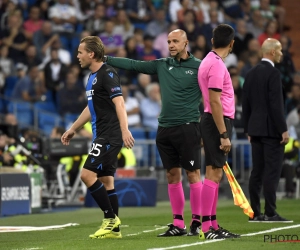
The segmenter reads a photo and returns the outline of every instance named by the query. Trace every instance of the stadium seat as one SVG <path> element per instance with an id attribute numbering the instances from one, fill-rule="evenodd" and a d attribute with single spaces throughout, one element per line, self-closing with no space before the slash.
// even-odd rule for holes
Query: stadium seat
<path id="1" fill-rule="evenodd" d="M 72 38 L 71 43 L 71 55 L 73 59 L 73 60 L 77 60 L 77 53 L 78 47 L 80 43 L 80 37 L 76 35 L 74 35 L 76 36 Z"/>
<path id="2" fill-rule="evenodd" d="M 63 124 L 63 123 L 59 115 L 54 113 L 39 111 L 37 115 L 38 115 L 38 126 L 41 131 L 46 135 L 49 136 L 51 133 L 52 129 L 56 126 L 62 126 Z"/>
<path id="3" fill-rule="evenodd" d="M 69 41 L 66 37 L 62 36 L 60 36 L 60 39 L 62 47 L 67 50 L 70 51 Z"/>
<path id="4" fill-rule="evenodd" d="M 29 7 L 30 7 L 36 4 L 36 0 L 27 0 L 27 3 Z"/>
<path id="5" fill-rule="evenodd" d="M 78 118 L 80 114 L 76 114 L 68 113 L 64 115 L 64 121 L 65 125 L 71 124 Z"/>
<path id="6" fill-rule="evenodd" d="M 130 131 L 135 140 L 138 139 L 143 140 L 147 139 L 146 136 L 145 129 L 143 128 L 129 128 Z"/>
<path id="7" fill-rule="evenodd" d="M 133 23 L 134 27 L 137 28 L 144 30 L 145 30 L 146 26 L 146 24 L 144 23 Z"/>
<path id="8" fill-rule="evenodd" d="M 54 101 L 53 92 L 51 90 L 47 90 L 45 94 L 46 98 L 46 101 L 51 102 L 56 102 Z"/>
<path id="9" fill-rule="evenodd" d="M 3 98 L 0 98 L 0 113 L 4 114 L 5 112 L 6 114 L 6 107 L 5 102 Z"/>
<path id="10" fill-rule="evenodd" d="M 76 26 L 76 33 L 80 34 L 84 29 L 84 25 L 81 23 L 77 23 Z"/>
<path id="11" fill-rule="evenodd" d="M 131 132 L 133 137 L 135 140 L 135 145 L 133 148 L 134 153 L 137 161 L 137 166 L 139 167 L 150 166 L 149 144 L 142 142 L 142 140 L 146 140 L 146 133 L 144 128 L 129 128 L 130 132 Z"/>
<path id="12" fill-rule="evenodd" d="M 38 102 L 34 103 L 34 106 L 35 110 L 40 111 L 45 111 L 55 113 L 57 113 L 57 111 L 56 107 L 54 103 L 49 101 L 44 102 L 40 101 L 42 102 Z"/>
<path id="13" fill-rule="evenodd" d="M 20 127 L 24 127 L 33 126 L 33 108 L 31 103 L 27 102 L 21 102 L 13 101 L 9 103 L 8 108 L 8 113 L 13 113 L 17 117 L 18 123 Z"/>
<path id="14" fill-rule="evenodd" d="M 154 145 L 155 147 L 155 152 L 153 149 L 151 152 L 151 157 L 154 152 L 155 154 L 155 161 L 156 167 L 161 166 L 163 166 L 158 150 L 156 144 Z M 157 131 L 158 130 L 152 130 L 150 131 L 149 132 L 149 139 L 154 140 L 156 139 Z"/>
<path id="15" fill-rule="evenodd" d="M 8 76 L 5 81 L 4 91 L 4 95 L 9 98 L 10 97 L 11 97 L 13 91 L 15 86 L 18 81 L 18 77 L 14 76 Z"/>

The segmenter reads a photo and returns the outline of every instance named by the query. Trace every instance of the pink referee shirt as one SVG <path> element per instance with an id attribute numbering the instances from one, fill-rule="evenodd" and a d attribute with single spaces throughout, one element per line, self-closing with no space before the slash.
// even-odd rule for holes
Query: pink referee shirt
<path id="1" fill-rule="evenodd" d="M 228 117 L 234 119 L 235 111 L 235 105 L 234 92 L 232 82 L 228 71 L 223 61 L 218 55 L 213 52 L 209 52 L 205 58 L 201 62 L 198 72 L 198 83 L 202 92 L 203 99 L 204 105 L 204 112 L 212 113 L 209 100 L 209 88 L 216 88 L 222 90 L 221 95 L 221 101 L 223 109 L 223 115 Z"/>

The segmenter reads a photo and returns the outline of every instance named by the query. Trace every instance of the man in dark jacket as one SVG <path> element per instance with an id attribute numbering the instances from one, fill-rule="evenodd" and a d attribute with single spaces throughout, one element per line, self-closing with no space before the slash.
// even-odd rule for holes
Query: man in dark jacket
<path id="1" fill-rule="evenodd" d="M 249 222 L 293 222 L 282 217 L 276 213 L 276 193 L 282 169 L 284 150 L 284 146 L 289 142 L 289 136 L 285 119 L 283 91 L 280 74 L 279 70 L 274 67 L 274 63 L 278 63 L 282 56 L 282 46 L 278 40 L 269 38 L 262 44 L 262 50 L 263 56 L 262 61 L 248 72 L 243 88 L 243 106 L 244 132 L 248 134 L 252 149 L 253 168 L 251 174 L 249 182 L 249 189 L 251 206 L 254 212 L 254 218 L 249 220 Z M 263 186 L 265 201 L 265 208 L 264 215 L 261 214 L 260 205 L 260 193 Z"/>

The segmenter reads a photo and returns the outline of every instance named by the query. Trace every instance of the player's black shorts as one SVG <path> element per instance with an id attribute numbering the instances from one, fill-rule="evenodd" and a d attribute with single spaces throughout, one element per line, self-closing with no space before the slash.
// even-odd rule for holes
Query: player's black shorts
<path id="1" fill-rule="evenodd" d="M 108 140 L 101 138 L 97 138 L 93 141 L 92 148 L 90 151 L 86 161 L 83 167 L 84 168 L 94 172 L 97 173 L 97 177 L 108 176 L 114 176 L 115 173 L 117 168 L 117 156 L 121 149 L 121 146 L 111 146 L 108 141 Z"/>
<path id="2" fill-rule="evenodd" d="M 206 166 L 212 166 L 218 168 L 222 168 L 225 164 L 227 157 L 224 153 L 225 152 L 220 149 L 221 142 L 220 144 L 220 134 L 215 123 L 211 114 L 209 113 L 204 113 L 201 117 L 200 124 L 200 128 L 203 142 L 204 146 L 205 156 L 205 162 Z M 229 138 L 231 139 L 232 131 L 232 126 L 233 120 L 229 118 L 224 117 L 224 121 Z"/>
<path id="3" fill-rule="evenodd" d="M 170 169 L 176 167 L 181 167 L 185 169 L 190 171 L 202 168 L 200 159 L 201 155 L 201 139 L 200 132 L 199 123 L 188 123 L 181 125 L 167 128 L 159 126 L 158 128 L 156 140 L 157 147 L 161 157 L 163 165 L 165 169 Z"/>

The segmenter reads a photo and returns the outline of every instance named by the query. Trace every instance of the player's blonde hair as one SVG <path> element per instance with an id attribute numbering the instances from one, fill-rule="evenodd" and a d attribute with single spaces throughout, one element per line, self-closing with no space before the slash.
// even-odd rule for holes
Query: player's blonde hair
<path id="1" fill-rule="evenodd" d="M 88 52 L 94 52 L 94 57 L 93 57 L 97 62 L 102 61 L 103 61 L 104 53 L 104 46 L 102 40 L 97 36 L 87 36 L 83 38 L 82 38 L 80 42 L 81 44 L 84 43 L 85 45 L 85 50 Z"/>

